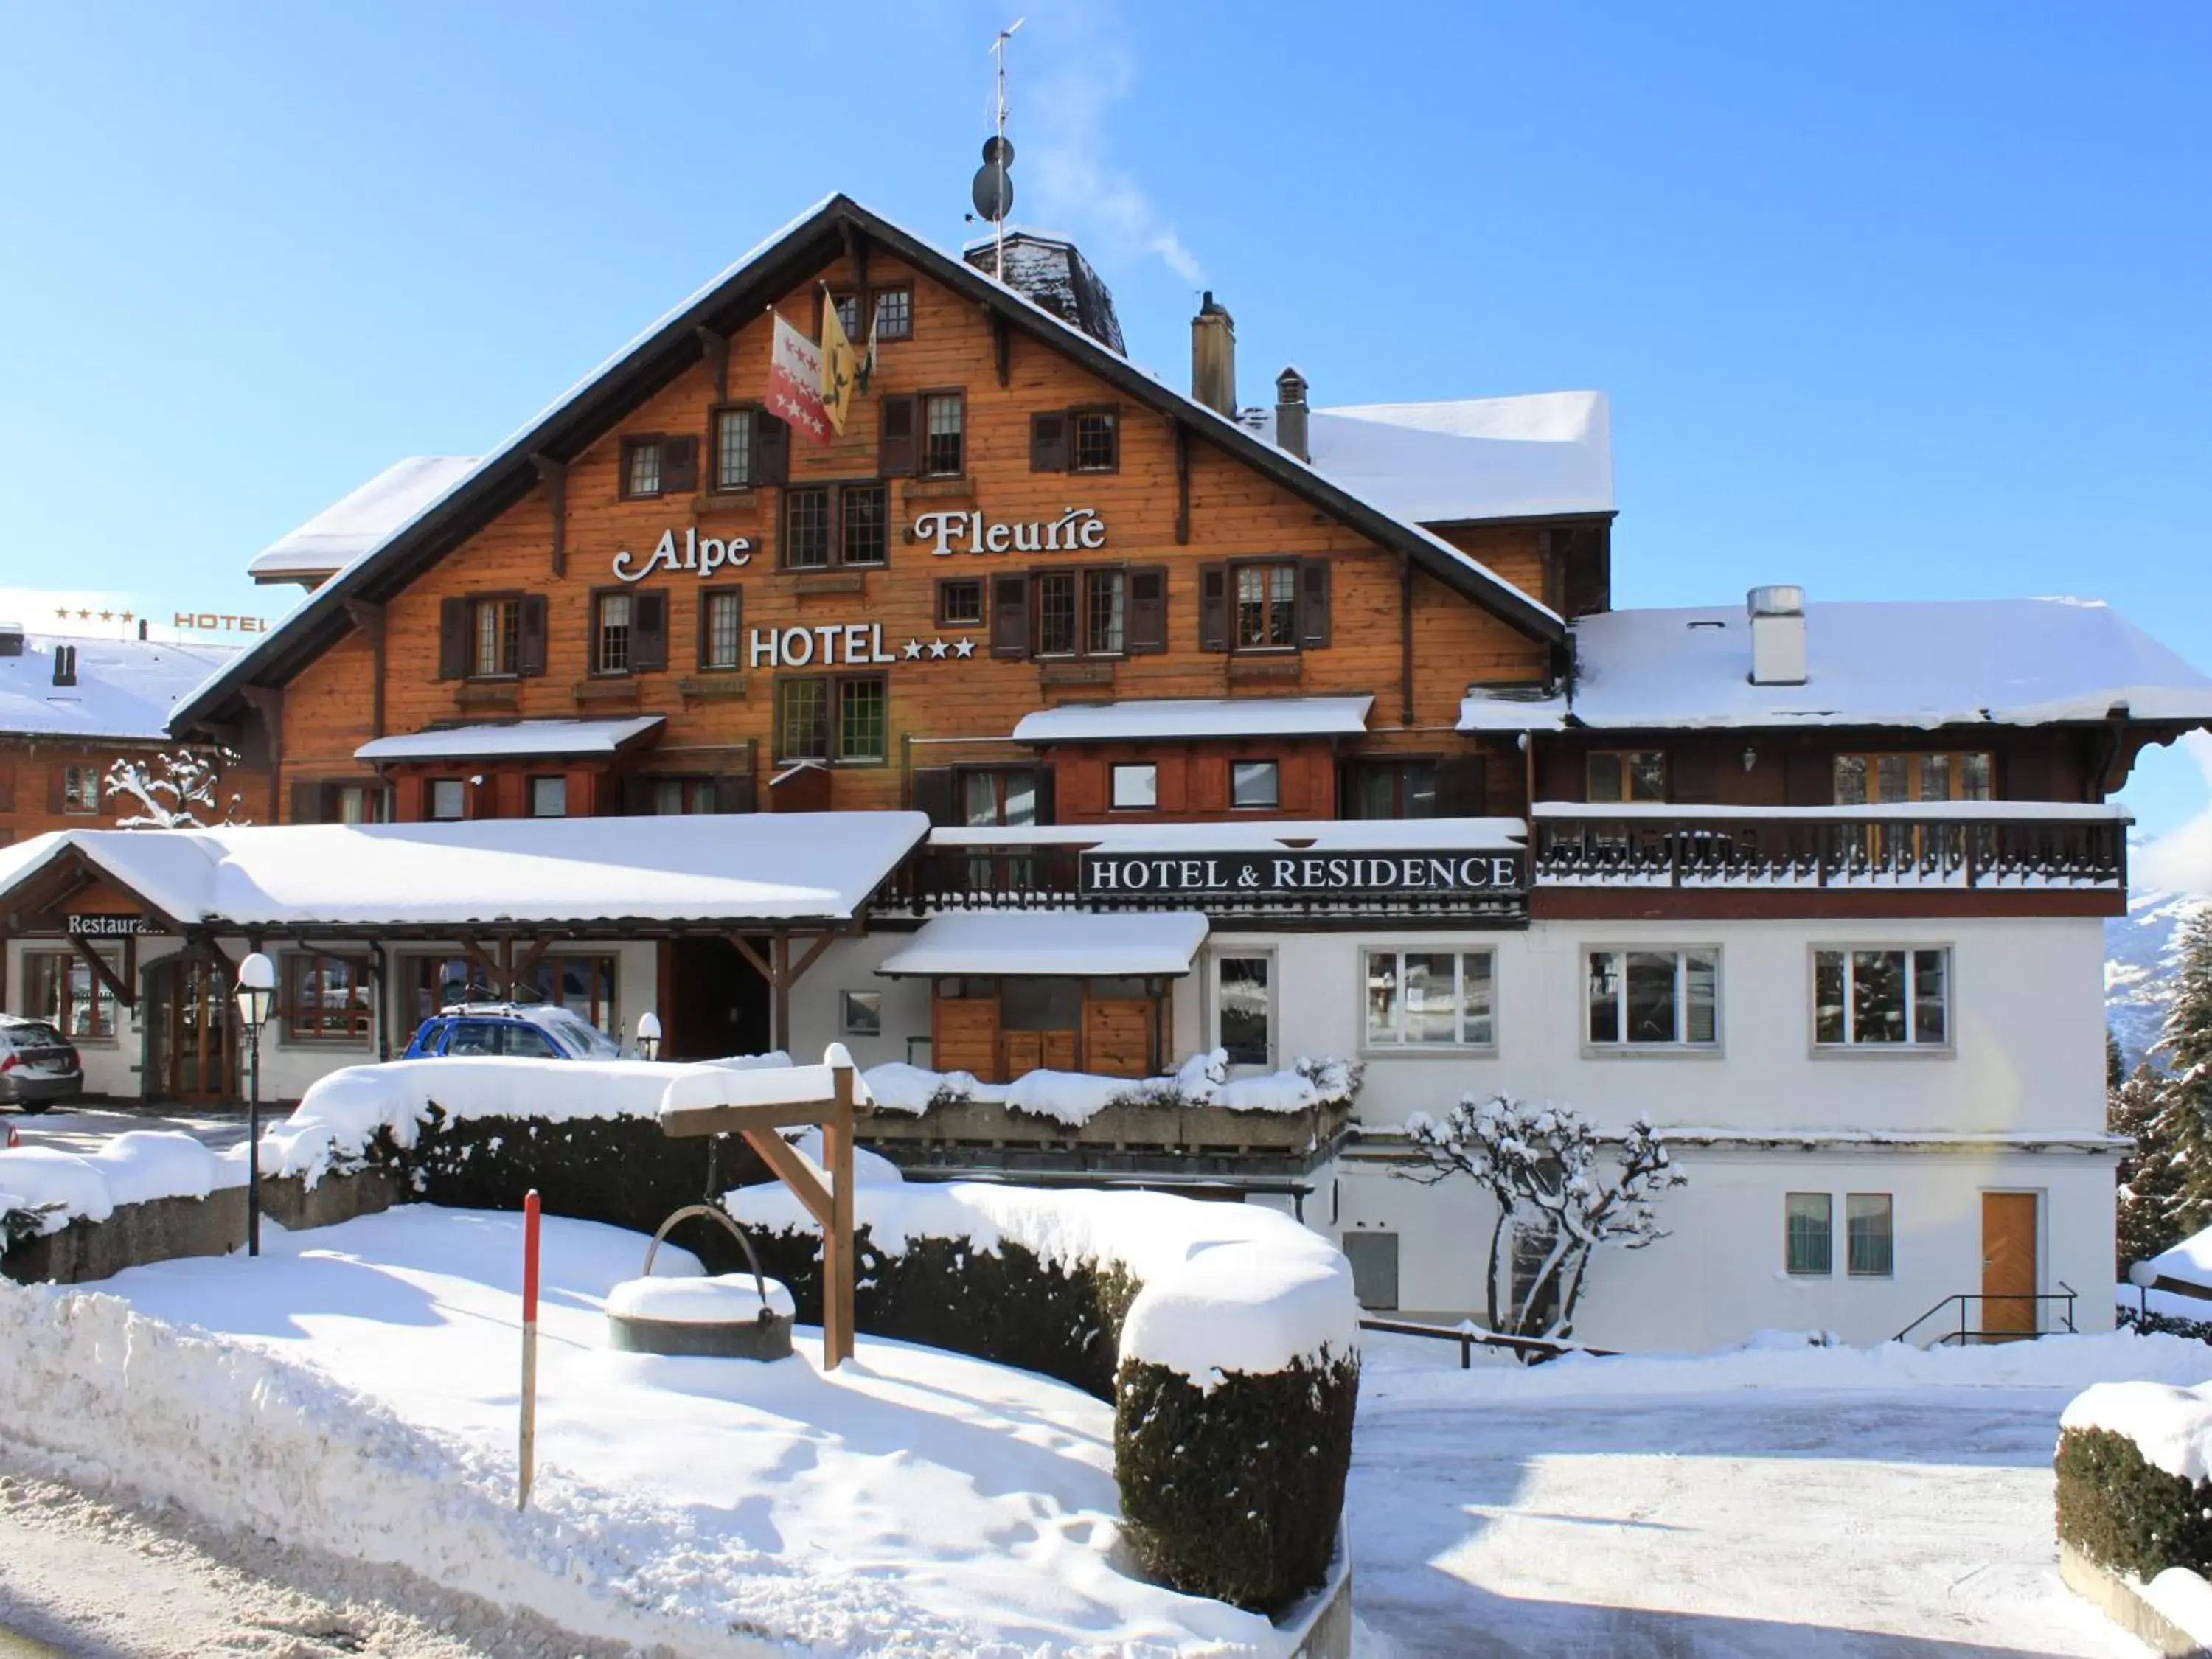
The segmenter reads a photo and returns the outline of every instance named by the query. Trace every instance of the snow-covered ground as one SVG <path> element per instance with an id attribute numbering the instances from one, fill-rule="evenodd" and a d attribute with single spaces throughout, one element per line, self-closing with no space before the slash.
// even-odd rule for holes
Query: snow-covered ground
<path id="1" fill-rule="evenodd" d="M 0 1286 L 0 1348 L 43 1362 L 0 1368 L 0 1439 L 78 1483 L 118 1477 L 144 1498 L 179 1499 L 216 1524 L 268 1530 L 304 1547 L 411 1569 L 450 1588 L 532 1608 L 588 1637 L 665 1642 L 683 1656 L 763 1652 L 767 1637 L 792 1637 L 829 1654 L 1270 1651 L 1280 1646 L 1265 1620 L 1139 1582 L 1117 1567 L 1109 1407 L 1063 1385 L 954 1355 L 863 1337 L 856 1363 L 824 1376 L 817 1337 L 802 1329 L 796 1358 L 772 1365 L 616 1353 L 605 1349 L 600 1302 L 612 1285 L 637 1273 L 643 1240 L 612 1228 L 547 1220 L 538 1491 L 527 1516 L 513 1512 L 520 1218 L 410 1206 L 311 1233 L 274 1236 L 264 1258 L 169 1261 L 130 1271 L 88 1292 Z"/>
<path id="2" fill-rule="evenodd" d="M 98 1152 L 117 1134 L 142 1130 L 183 1131 L 217 1150 L 245 1143 L 248 1121 L 246 1112 L 196 1112 L 185 1108 L 59 1105 L 42 1114 L 0 1111 L 0 1121 L 16 1129 L 24 1146 L 46 1146 L 84 1155 Z M 264 1114 L 264 1121 L 279 1115 Z"/>
<path id="3" fill-rule="evenodd" d="M 1370 1334 L 1349 1504 L 1356 1605 L 1364 1623 L 1407 1656 L 1531 1656 L 1533 1659 L 1878 1659 L 2019 1654 L 2139 1659 L 2148 1651 L 2063 1588 L 2056 1572 L 2051 1463 L 2060 1413 L 2075 1392 L 2097 1380 L 2136 1377 L 2191 1383 L 2212 1376 L 2212 1347 L 2171 1338 L 2064 1338 L 1977 1351 L 1758 1350 L 1696 1359 L 1571 1360 L 1531 1369 L 1492 1362 L 1461 1373 L 1453 1345 Z"/>

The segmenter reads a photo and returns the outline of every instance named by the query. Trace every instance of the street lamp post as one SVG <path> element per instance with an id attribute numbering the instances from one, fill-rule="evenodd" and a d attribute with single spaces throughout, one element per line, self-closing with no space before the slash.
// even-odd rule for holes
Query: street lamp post
<path id="1" fill-rule="evenodd" d="M 636 1035 L 636 1046 L 641 1058 L 649 1062 L 656 1060 L 662 1039 L 661 1025 L 655 1012 L 647 1010 L 639 1018 Z"/>
<path id="2" fill-rule="evenodd" d="M 240 965 L 235 998 L 246 1030 L 250 1049 L 247 1248 L 250 1257 L 258 1255 L 260 1206 L 258 1196 L 260 1131 L 258 1102 L 259 1048 L 263 1029 L 270 1017 L 275 993 L 275 970 L 270 957 L 258 951 L 246 957 Z"/>

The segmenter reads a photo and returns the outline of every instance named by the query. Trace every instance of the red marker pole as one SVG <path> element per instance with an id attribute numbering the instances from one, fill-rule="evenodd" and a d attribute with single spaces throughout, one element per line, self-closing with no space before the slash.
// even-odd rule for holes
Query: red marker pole
<path id="1" fill-rule="evenodd" d="M 525 1199 L 522 1360 L 519 1462 L 518 1511 L 526 1508 L 533 1480 L 538 1320 L 540 1249 L 540 1199 L 537 1189 L 531 1189 Z"/>

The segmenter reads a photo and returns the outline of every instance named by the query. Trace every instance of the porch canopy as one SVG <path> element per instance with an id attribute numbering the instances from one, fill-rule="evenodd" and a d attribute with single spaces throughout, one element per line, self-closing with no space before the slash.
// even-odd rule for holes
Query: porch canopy
<path id="1" fill-rule="evenodd" d="M 927 921 L 908 943 L 892 953 L 875 971 L 884 977 L 988 976 L 1027 978 L 1145 978 L 1184 976 L 1208 933 L 1207 918 L 1195 912 L 1106 912 L 982 911 L 942 915 Z"/>
<path id="2" fill-rule="evenodd" d="M 1026 743 L 1135 741 L 1215 738 L 1349 737 L 1364 734 L 1372 696 L 1131 700 L 1091 704 L 1070 704 L 1029 714 L 1015 724 L 1013 740 Z"/>
<path id="3" fill-rule="evenodd" d="M 374 739 L 354 750 L 356 759 L 374 763 L 453 761 L 532 757 L 611 757 L 635 745 L 659 731 L 665 717 L 656 714 L 621 719 L 546 719 L 460 726 Z"/>

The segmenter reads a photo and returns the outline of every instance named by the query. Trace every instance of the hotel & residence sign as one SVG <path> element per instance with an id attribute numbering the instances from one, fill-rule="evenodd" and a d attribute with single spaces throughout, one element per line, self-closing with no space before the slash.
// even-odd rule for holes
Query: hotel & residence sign
<path id="1" fill-rule="evenodd" d="M 1087 852 L 1079 860 L 1079 892 L 1085 896 L 1232 900 L 1329 899 L 1356 898 L 1393 900 L 1460 896 L 1479 898 L 1516 896 L 1526 889 L 1520 854 L 1512 852 L 1409 851 L 1388 852 L 1247 851 L 1155 853 Z"/>

